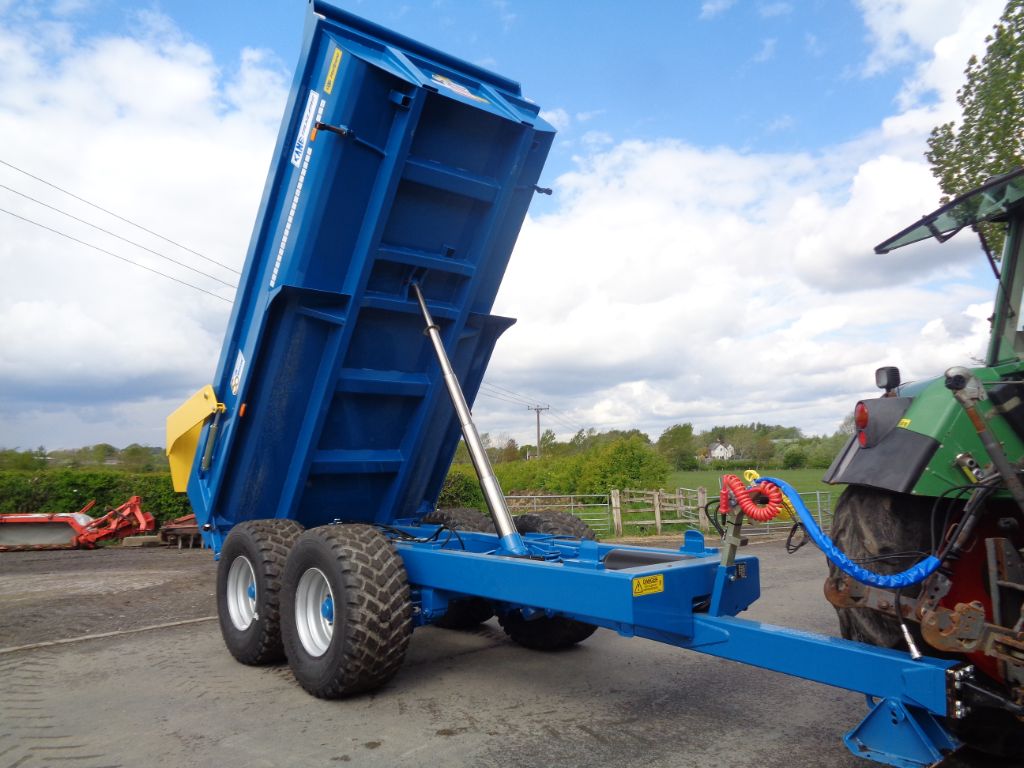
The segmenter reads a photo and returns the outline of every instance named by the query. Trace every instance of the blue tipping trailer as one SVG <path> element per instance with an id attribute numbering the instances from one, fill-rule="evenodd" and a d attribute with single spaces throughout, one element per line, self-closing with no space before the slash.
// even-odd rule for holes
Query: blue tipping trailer
<path id="1" fill-rule="evenodd" d="M 310 5 L 303 46 L 215 378 L 168 418 L 168 452 L 176 489 L 187 491 L 205 540 L 219 557 L 217 595 L 221 630 L 229 651 L 242 663 L 262 664 L 286 657 L 300 685 L 326 699 L 380 687 L 399 669 L 411 631 L 421 625 L 465 626 L 496 615 L 512 641 L 544 651 L 582 642 L 599 626 L 865 693 L 870 712 L 845 738 L 853 753 L 898 766 L 928 766 L 958 746 L 942 722 L 961 713 L 958 689 L 971 672 L 955 664 L 735 618 L 760 596 L 758 560 L 739 553 L 742 514 L 736 513 L 722 547 L 708 547 L 699 532 L 687 531 L 680 550 L 602 545 L 577 519 L 560 514 L 509 516 L 468 413 L 497 339 L 514 321 L 489 314 L 501 279 L 555 134 L 517 84 L 315 0 Z M 434 508 L 461 433 L 471 450 L 493 517 Z"/>

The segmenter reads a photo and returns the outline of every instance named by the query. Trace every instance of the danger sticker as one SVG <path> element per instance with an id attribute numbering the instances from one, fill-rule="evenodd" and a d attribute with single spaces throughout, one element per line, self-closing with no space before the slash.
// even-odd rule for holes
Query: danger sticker
<path id="1" fill-rule="evenodd" d="M 343 55 L 341 48 L 335 48 L 332 54 L 328 72 L 323 89 L 326 94 L 331 94 L 335 83 L 337 72 Z"/>
<path id="2" fill-rule="evenodd" d="M 636 597 L 664 592 L 664 574 L 656 574 L 656 575 L 637 577 L 632 580 L 632 592 L 634 597 Z"/>
<path id="3" fill-rule="evenodd" d="M 898 428 L 905 428 L 909 427 L 911 423 L 911 419 L 907 418 L 902 418 L 898 423 Z"/>

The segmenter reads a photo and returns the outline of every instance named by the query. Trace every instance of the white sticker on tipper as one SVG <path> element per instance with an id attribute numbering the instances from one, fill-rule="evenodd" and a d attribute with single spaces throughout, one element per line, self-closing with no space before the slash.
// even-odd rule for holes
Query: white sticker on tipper
<path id="1" fill-rule="evenodd" d="M 312 145 L 305 148 L 305 155 L 302 161 L 299 175 L 291 203 L 286 216 L 284 229 L 282 233 L 274 266 L 271 273 L 269 287 L 273 288 L 276 284 L 279 274 L 285 250 L 289 240 L 304 186 L 305 180 L 313 150 Z M 319 105 L 316 115 L 317 122 L 321 120 L 327 100 L 322 100 Z"/>
<path id="2" fill-rule="evenodd" d="M 319 101 L 319 94 L 315 91 L 310 91 L 309 95 L 291 157 L 291 162 L 293 166 L 300 167 L 304 155 Z"/>
<path id="3" fill-rule="evenodd" d="M 240 388 L 241 379 L 245 364 L 245 359 L 240 349 L 237 356 L 230 383 L 230 386 L 232 394 L 237 396 Z"/>

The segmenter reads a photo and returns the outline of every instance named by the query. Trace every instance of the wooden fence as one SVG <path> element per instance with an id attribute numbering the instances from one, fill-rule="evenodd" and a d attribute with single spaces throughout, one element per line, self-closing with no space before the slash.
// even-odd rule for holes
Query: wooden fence
<path id="1" fill-rule="evenodd" d="M 705 488 L 690 489 L 678 488 L 673 491 L 624 489 L 611 491 L 607 494 L 571 495 L 512 495 L 505 497 L 512 515 L 551 510 L 568 512 L 582 519 L 601 537 L 622 537 L 624 525 L 649 527 L 653 526 L 657 535 L 680 526 L 684 528 L 691 527 L 707 532 L 712 529 L 705 510 L 709 495 Z M 815 491 L 800 494 L 809 510 L 824 531 L 830 528 L 832 513 L 831 493 L 827 491 Z M 785 532 L 795 523 L 785 514 L 767 523 L 755 523 L 745 520 L 743 530 L 745 537 Z"/>

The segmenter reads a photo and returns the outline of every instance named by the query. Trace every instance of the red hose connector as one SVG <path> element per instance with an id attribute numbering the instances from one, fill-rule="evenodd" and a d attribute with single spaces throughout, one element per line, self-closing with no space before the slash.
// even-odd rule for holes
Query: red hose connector
<path id="1" fill-rule="evenodd" d="M 766 522 L 777 516 L 783 507 L 783 498 L 781 490 L 774 484 L 767 482 L 762 482 L 750 489 L 746 488 L 741 480 L 736 475 L 725 475 L 722 479 L 722 488 L 720 494 L 720 509 L 723 513 L 729 510 L 730 506 L 729 494 L 732 493 L 744 514 L 752 520 L 759 522 Z M 767 502 L 762 505 L 753 500 L 752 494 L 760 494 L 767 497 Z"/>

